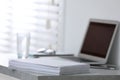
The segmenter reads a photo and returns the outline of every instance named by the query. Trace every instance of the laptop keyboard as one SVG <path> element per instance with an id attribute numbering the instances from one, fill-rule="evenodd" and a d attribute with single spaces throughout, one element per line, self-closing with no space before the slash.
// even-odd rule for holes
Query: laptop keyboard
<path id="1" fill-rule="evenodd" d="M 96 62 L 94 61 L 83 59 L 78 58 L 80 57 L 69 56 L 65 56 L 60 58 L 63 58 L 75 61 L 80 62 Z"/>

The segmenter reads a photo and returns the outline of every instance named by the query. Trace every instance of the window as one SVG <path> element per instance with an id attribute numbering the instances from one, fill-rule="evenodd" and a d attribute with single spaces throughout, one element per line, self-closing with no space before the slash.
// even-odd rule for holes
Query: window
<path id="1" fill-rule="evenodd" d="M 30 52 L 36 51 L 37 49 L 42 48 L 51 48 L 56 50 L 60 50 L 63 47 L 61 43 L 62 43 L 61 33 L 63 28 L 61 27 L 64 27 L 60 25 L 62 25 L 63 7 L 63 0 L 0 0 L 0 53 L 12 53 L 16 52 L 16 33 L 19 32 L 30 32 L 31 36 L 30 45 Z"/>

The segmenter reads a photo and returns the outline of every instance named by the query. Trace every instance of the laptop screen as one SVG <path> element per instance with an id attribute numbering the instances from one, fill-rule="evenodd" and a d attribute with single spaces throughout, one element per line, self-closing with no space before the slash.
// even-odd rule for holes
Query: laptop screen
<path id="1" fill-rule="evenodd" d="M 112 39 L 113 35 L 116 25 L 116 24 L 98 23 L 100 22 L 90 22 L 88 28 L 88 30 L 85 37 L 81 50 L 81 54 L 85 54 L 99 57 L 104 58 L 106 58 L 107 53 Z"/>

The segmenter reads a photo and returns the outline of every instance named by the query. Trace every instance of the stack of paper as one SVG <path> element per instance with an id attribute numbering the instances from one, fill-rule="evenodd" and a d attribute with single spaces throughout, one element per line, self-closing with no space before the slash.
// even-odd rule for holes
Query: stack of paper
<path id="1" fill-rule="evenodd" d="M 40 57 L 42 58 L 32 59 L 24 59 L 10 60 L 9 63 L 9 67 L 13 69 L 19 70 L 32 72 L 46 74 L 57 75 L 72 74 L 88 73 L 90 68 L 90 67 L 89 65 L 85 63 L 81 63 L 70 60 L 65 59 L 58 57 Z"/>

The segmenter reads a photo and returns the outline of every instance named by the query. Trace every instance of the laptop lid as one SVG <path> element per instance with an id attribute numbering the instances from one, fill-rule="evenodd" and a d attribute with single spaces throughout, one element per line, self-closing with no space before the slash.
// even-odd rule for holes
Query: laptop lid
<path id="1" fill-rule="evenodd" d="M 119 23 L 118 21 L 107 20 L 95 19 L 90 19 L 87 31 L 84 39 L 83 42 L 81 49 L 79 53 L 79 57 L 82 58 L 89 60 L 91 60 L 99 63 L 104 64 L 106 63 L 111 49 L 112 44 L 114 40 L 114 38 L 116 34 Z"/>

